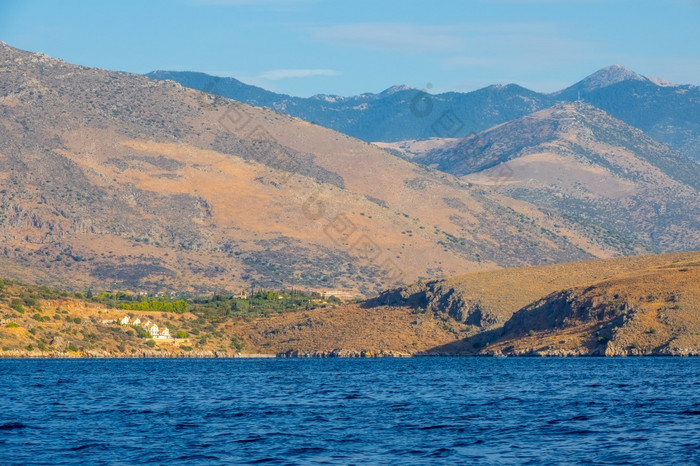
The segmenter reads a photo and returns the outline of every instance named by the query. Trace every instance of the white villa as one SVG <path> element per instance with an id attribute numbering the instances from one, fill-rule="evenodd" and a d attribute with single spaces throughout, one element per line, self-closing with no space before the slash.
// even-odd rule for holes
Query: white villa
<path id="1" fill-rule="evenodd" d="M 146 320 L 146 322 L 142 322 L 138 317 L 131 321 L 131 317 L 127 315 L 118 321 L 120 325 L 125 325 L 140 326 L 150 334 L 152 338 L 157 339 L 170 339 L 171 337 L 170 333 L 168 328 L 164 326 L 162 328 L 157 325 L 149 320 Z"/>

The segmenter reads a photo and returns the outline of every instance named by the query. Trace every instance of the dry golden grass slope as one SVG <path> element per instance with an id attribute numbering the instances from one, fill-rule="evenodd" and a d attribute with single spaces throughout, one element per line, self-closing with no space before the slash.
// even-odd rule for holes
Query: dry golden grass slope
<path id="1" fill-rule="evenodd" d="M 643 355 L 700 355 L 700 253 L 695 256 L 648 268 L 620 274 L 590 286 L 579 286 L 552 294 L 519 311 L 505 325 L 500 336 L 486 348 L 480 348 L 482 352 L 514 354 L 571 355 L 588 354 L 612 356 Z"/>
<path id="2" fill-rule="evenodd" d="M 619 255 L 624 249 L 606 243 L 582 225 L 548 209 L 543 209 L 401 159 L 371 145 L 294 118 L 140 76 L 72 65 L 40 54 L 21 51 L 0 43 L 0 255 L 7 272 L 24 274 L 32 282 L 80 288 L 207 292 L 257 286 L 357 290 L 367 295 L 397 284 L 467 271 L 558 262 Z"/>
<path id="3" fill-rule="evenodd" d="M 494 273 L 475 273 L 426 284 L 423 292 L 405 293 L 404 304 L 425 302 L 425 307 L 436 314 L 447 314 L 478 327 L 457 342 L 433 349 L 431 353 L 468 354 L 615 355 L 666 354 L 683 355 L 700 353 L 700 251 L 593 261 L 498 271 Z"/>

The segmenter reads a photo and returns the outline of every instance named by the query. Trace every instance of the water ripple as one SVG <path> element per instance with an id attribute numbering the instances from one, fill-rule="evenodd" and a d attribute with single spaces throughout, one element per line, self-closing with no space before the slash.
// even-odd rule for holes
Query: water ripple
<path id="1" fill-rule="evenodd" d="M 635 359 L 523 359 L 443 358 L 439 359 L 354 360 L 0 360 L 0 464 L 156 463 L 193 464 L 269 463 L 280 464 L 406 463 L 411 464 L 450 463 L 665 463 L 700 464 L 700 359 Z"/>

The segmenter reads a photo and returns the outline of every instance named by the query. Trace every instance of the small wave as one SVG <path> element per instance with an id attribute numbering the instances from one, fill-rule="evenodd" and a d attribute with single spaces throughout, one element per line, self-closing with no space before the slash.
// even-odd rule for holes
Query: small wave
<path id="1" fill-rule="evenodd" d="M 195 454 L 193 455 L 184 455 L 177 458 L 177 460 L 188 461 L 202 460 L 213 461 L 219 461 L 220 459 L 219 457 L 210 455 Z"/>
<path id="2" fill-rule="evenodd" d="M 265 438 L 257 436 L 259 437 L 252 437 L 244 439 L 238 439 L 233 442 L 237 443 L 253 443 L 258 442 L 264 440 L 264 439 Z"/>
<path id="3" fill-rule="evenodd" d="M 459 448 L 470 447 L 476 445 L 484 444 L 486 442 L 485 441 L 481 439 L 476 439 L 478 440 L 470 441 L 463 441 L 455 442 L 452 446 L 455 448 Z"/>
<path id="4" fill-rule="evenodd" d="M 591 430 L 581 429 L 583 430 L 574 430 L 558 432 L 558 434 L 563 435 L 589 435 L 598 434 L 599 432 Z"/>
<path id="5" fill-rule="evenodd" d="M 235 418 L 242 417 L 246 416 L 246 413 L 238 412 L 230 414 L 223 412 L 209 412 L 211 413 L 207 413 L 204 417 L 208 419 L 213 418 Z"/>
<path id="6" fill-rule="evenodd" d="M 700 410 L 691 410 L 687 409 L 689 410 L 685 410 L 679 413 L 681 415 L 700 415 Z"/>
<path id="7" fill-rule="evenodd" d="M 195 428 L 200 427 L 200 424 L 184 422 L 185 423 L 179 423 L 175 425 L 175 428 L 179 430 L 181 430 L 191 428 Z"/>
<path id="8" fill-rule="evenodd" d="M 288 450 L 286 454 L 297 455 L 301 454 L 318 453 L 323 452 L 326 450 L 324 448 L 316 447 L 302 447 L 300 448 L 293 448 Z"/>
<path id="9" fill-rule="evenodd" d="M 93 449 L 102 450 L 104 451 L 108 449 L 108 446 L 104 444 L 100 443 L 87 443 L 89 444 L 85 444 L 74 447 L 69 448 L 68 451 L 80 451 L 88 449 Z"/>
<path id="10" fill-rule="evenodd" d="M 420 427 L 420 430 L 432 430 L 450 428 L 454 426 L 448 425 L 434 425 L 432 426 L 428 426 Z"/>
<path id="11" fill-rule="evenodd" d="M 443 447 L 436 450 L 427 455 L 427 457 L 436 458 L 441 458 L 449 456 L 453 454 L 455 452 L 452 449 Z"/>
<path id="12" fill-rule="evenodd" d="M 19 422 L 12 422 L 10 423 L 0 424 L 0 430 L 8 431 L 13 430 L 18 430 L 23 429 L 31 427 L 27 425 Z"/>

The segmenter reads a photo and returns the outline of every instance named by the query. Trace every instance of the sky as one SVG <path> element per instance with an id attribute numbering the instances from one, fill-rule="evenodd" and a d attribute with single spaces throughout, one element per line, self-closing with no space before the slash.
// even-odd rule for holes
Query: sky
<path id="1" fill-rule="evenodd" d="M 230 77 L 274 91 L 299 96 L 318 94 L 352 95 L 380 91 L 399 83 L 433 92 L 470 91 L 493 84 L 516 83 L 539 92 L 552 92 L 568 86 L 603 67 L 617 63 L 644 75 L 662 78 L 676 83 L 700 85 L 700 0 L 418 0 L 194 0 L 150 1 L 0 0 L 0 40 L 18 48 L 43 53 L 80 65 L 139 73 L 160 70 L 196 71 Z"/>

